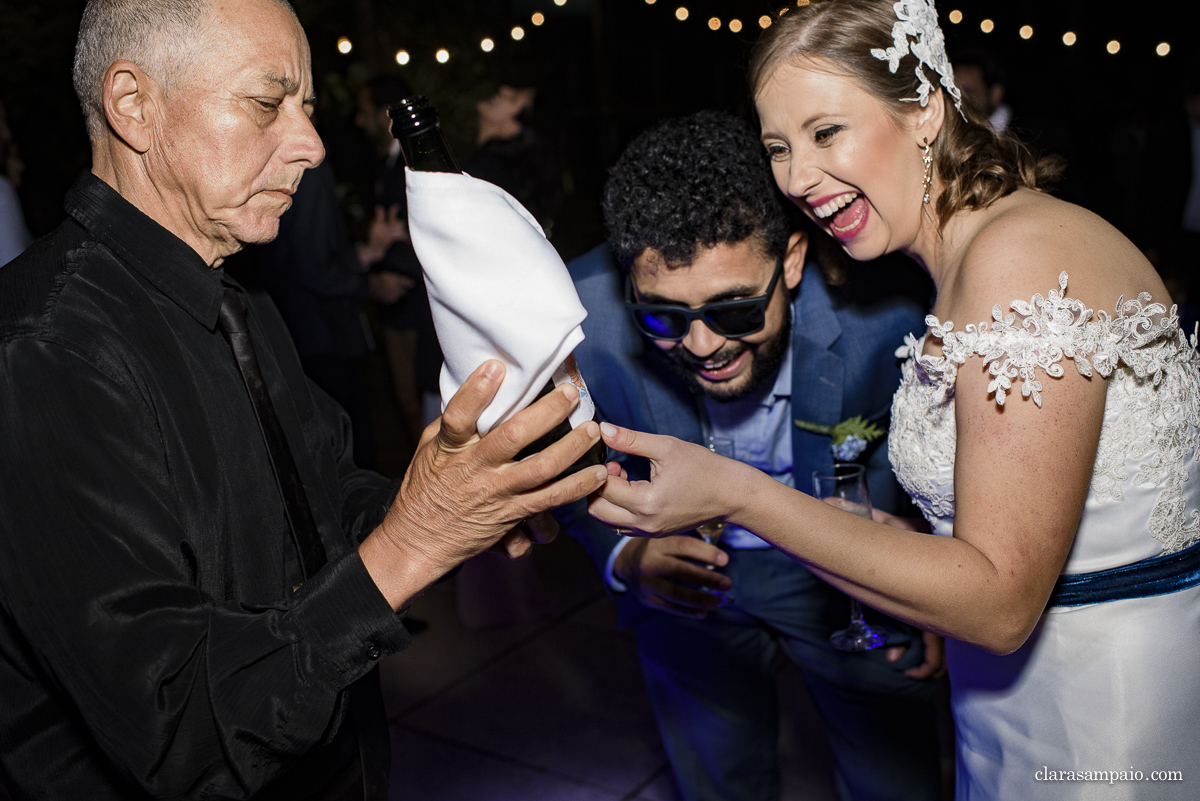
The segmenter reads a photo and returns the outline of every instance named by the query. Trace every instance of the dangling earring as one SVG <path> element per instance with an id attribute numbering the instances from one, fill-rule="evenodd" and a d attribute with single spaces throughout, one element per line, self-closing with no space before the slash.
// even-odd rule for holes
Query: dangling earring
<path id="1" fill-rule="evenodd" d="M 924 167 L 925 169 L 923 183 L 924 194 L 923 199 L 923 204 L 929 204 L 932 176 L 932 165 L 933 159 L 930 146 L 926 137 L 923 146 L 924 151 L 923 156 Z"/>

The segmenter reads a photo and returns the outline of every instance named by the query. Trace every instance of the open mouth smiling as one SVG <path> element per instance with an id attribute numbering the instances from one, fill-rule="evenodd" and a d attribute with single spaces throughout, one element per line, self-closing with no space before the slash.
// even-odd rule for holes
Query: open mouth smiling
<path id="1" fill-rule="evenodd" d="M 813 215 L 819 220 L 827 220 L 832 233 L 840 240 L 846 241 L 856 236 L 861 231 L 867 216 L 868 209 L 866 200 L 860 193 L 851 191 L 840 194 L 817 206 L 812 206 Z"/>
<path id="2" fill-rule="evenodd" d="M 831 199 L 822 205 L 817 207 L 813 207 L 813 213 L 819 219 L 825 219 L 831 216 L 848 205 L 860 195 L 856 192 L 848 192 Z"/>

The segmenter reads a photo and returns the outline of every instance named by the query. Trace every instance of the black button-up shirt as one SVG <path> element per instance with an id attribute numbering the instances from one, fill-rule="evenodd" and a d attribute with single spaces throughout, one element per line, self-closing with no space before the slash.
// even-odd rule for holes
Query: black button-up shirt
<path id="1" fill-rule="evenodd" d="M 352 465 L 348 421 L 330 399 L 306 381 L 281 320 L 267 302 L 251 301 L 251 331 L 263 372 L 303 480 L 330 564 L 305 582 L 295 554 L 260 430 L 230 349 L 216 325 L 225 275 L 91 174 L 84 174 L 66 197 L 67 221 L 0 271 L 0 767 L 17 798 L 60 799 L 344 797 L 327 785 L 356 773 L 363 726 L 386 738 L 381 709 L 357 702 L 379 658 L 407 646 L 408 636 L 359 560 L 356 545 L 381 519 L 398 487 Z"/>

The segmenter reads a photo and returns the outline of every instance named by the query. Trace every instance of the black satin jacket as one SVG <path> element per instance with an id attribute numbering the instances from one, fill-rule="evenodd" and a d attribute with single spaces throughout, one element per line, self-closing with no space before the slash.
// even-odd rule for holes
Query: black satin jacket
<path id="1" fill-rule="evenodd" d="M 48 800 L 175 798 L 376 798 L 386 783 L 386 729 L 381 708 L 358 699 L 378 696 L 376 662 L 408 645 L 409 636 L 369 577 L 354 547 L 381 519 L 398 486 L 352 465 L 348 421 L 334 403 L 305 379 L 286 330 L 269 302 L 252 302 L 251 330 L 271 394 L 296 459 L 330 563 L 306 582 L 301 575 L 260 431 L 227 342 L 216 326 L 225 275 L 95 177 L 85 173 L 66 196 L 67 221 L 0 271 L 0 771 L 14 798 Z M 384 753 L 384 763 L 363 761 L 368 776 L 359 771 L 360 752 Z"/>

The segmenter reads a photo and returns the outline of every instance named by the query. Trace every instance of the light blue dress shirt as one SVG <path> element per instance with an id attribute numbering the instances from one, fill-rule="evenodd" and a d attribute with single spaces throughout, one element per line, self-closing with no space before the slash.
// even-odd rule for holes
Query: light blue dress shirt
<path id="1" fill-rule="evenodd" d="M 795 487 L 793 472 L 791 396 L 792 386 L 792 350 L 789 346 L 774 383 L 751 396 L 731 403 L 719 403 L 705 396 L 704 402 L 708 423 L 702 426 L 711 446 L 722 440 L 732 444 L 732 453 L 724 454 L 764 472 L 789 487 Z M 735 549 L 772 547 L 747 529 L 730 524 L 723 531 L 721 538 L 725 545 Z"/>

